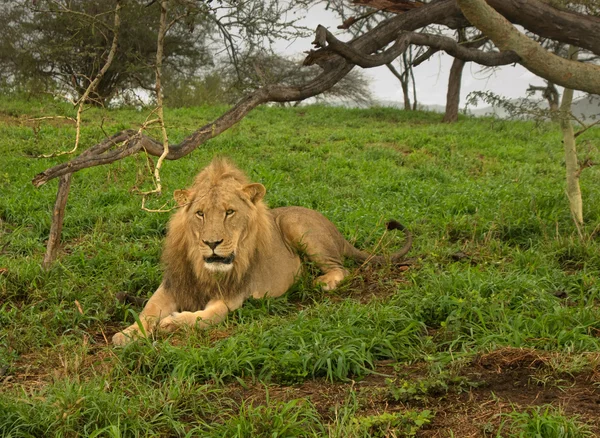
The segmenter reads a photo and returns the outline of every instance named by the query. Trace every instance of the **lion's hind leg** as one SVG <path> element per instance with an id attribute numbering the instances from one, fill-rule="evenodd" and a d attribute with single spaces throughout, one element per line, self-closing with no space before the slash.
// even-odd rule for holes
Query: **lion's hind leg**
<path id="1" fill-rule="evenodd" d="M 338 285 L 349 273 L 343 266 L 343 255 L 342 250 L 334 239 L 333 243 L 329 238 L 328 230 L 317 232 L 313 229 L 306 233 L 297 245 L 308 260 L 314 263 L 315 265 L 323 274 L 315 279 L 314 284 L 319 285 L 326 291 L 336 289 Z"/>
<path id="2" fill-rule="evenodd" d="M 330 270 L 324 274 L 316 278 L 314 283 L 321 286 L 323 290 L 328 291 L 335 289 L 342 280 L 348 275 L 348 271 L 343 268 L 336 268 Z"/>
<path id="3" fill-rule="evenodd" d="M 343 259 L 346 246 L 345 240 L 337 228 L 319 212 L 301 207 L 285 207 L 278 210 L 277 222 L 287 241 L 302 254 L 315 264 L 323 274 L 315 279 L 315 284 L 319 284 L 325 290 L 333 290 L 350 273 L 343 267 Z"/>

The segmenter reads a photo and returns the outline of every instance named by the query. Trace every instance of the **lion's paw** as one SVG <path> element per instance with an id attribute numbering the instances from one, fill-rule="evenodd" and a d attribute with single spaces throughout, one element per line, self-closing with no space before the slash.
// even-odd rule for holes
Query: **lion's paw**
<path id="1" fill-rule="evenodd" d="M 159 329 L 162 331 L 167 332 L 173 332 L 177 330 L 180 326 L 180 324 L 174 316 L 168 316 L 160 321 L 159 325 Z"/>
<path id="2" fill-rule="evenodd" d="M 126 331 L 122 331 L 117 333 L 112 337 L 112 343 L 116 346 L 122 346 L 126 345 L 134 340 L 140 335 L 135 331 L 128 332 Z"/>
<path id="3" fill-rule="evenodd" d="M 186 325 L 191 325 L 194 323 L 191 321 L 193 314 L 190 312 L 174 312 L 174 313 L 164 318 L 160 321 L 159 326 L 160 330 L 167 332 L 173 332 Z"/>
<path id="4" fill-rule="evenodd" d="M 347 274 L 347 272 L 343 270 L 339 270 L 335 269 L 319 277 L 315 280 L 315 284 L 321 287 L 324 291 L 328 291 L 336 289 L 339 283 L 344 279 Z"/>

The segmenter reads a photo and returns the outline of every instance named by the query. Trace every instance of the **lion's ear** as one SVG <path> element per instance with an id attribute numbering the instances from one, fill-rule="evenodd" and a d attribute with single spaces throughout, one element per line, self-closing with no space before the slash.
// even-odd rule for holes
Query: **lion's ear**
<path id="1" fill-rule="evenodd" d="M 190 197 L 191 193 L 189 190 L 175 190 L 173 196 L 179 206 L 181 207 L 186 205 L 189 204 L 191 196 Z"/>
<path id="2" fill-rule="evenodd" d="M 249 184 L 242 188 L 243 192 L 250 198 L 252 202 L 256 204 L 258 202 L 263 199 L 266 193 L 266 188 L 262 184 L 258 183 Z"/>

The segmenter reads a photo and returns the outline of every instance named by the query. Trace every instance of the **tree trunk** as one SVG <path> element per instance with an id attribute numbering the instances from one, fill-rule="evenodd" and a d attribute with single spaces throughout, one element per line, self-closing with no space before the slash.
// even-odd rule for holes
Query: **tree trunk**
<path id="1" fill-rule="evenodd" d="M 459 109 L 461 84 L 462 78 L 462 73 L 465 65 L 465 61 L 455 58 L 452 65 L 449 77 L 447 95 L 445 114 L 443 120 L 444 123 L 452 123 L 457 122 Z"/>
<path id="2" fill-rule="evenodd" d="M 577 155 L 576 144 L 573 127 L 570 118 L 570 114 L 573 97 L 573 89 L 564 89 L 560 110 L 560 124 L 563 136 L 564 149 L 565 153 L 566 177 L 566 190 L 573 219 L 578 230 L 581 236 L 581 227 L 583 224 L 583 218 L 582 199 L 579 181 L 580 171 Z M 571 45 L 569 48 L 569 58 L 573 60 L 577 60 L 577 48 Z"/>
<path id="3" fill-rule="evenodd" d="M 412 110 L 416 112 L 418 105 L 417 94 L 417 90 L 416 83 L 414 75 L 414 66 L 412 66 L 410 70 L 410 75 L 413 86 L 413 97 Z"/>
<path id="4" fill-rule="evenodd" d="M 42 265 L 44 269 L 48 269 L 54 262 L 60 241 L 66 205 L 71 184 L 72 174 L 67 174 L 60 177 L 59 180 L 57 195 L 53 211 L 53 217 L 46 253 Z"/>
<path id="5" fill-rule="evenodd" d="M 411 108 L 411 103 L 408 84 L 407 81 L 401 81 L 401 85 L 403 93 L 404 99 L 404 110 L 409 111 L 411 111 L 412 107 Z"/>
<path id="6" fill-rule="evenodd" d="M 410 100 L 408 78 L 407 71 L 403 71 L 401 74 L 391 63 L 385 64 L 390 71 L 400 82 L 403 93 L 404 99 L 404 110 L 411 111 L 411 104 Z"/>

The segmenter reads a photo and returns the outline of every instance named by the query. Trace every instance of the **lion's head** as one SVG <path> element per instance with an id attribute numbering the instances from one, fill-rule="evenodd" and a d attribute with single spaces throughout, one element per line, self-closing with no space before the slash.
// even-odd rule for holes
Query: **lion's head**
<path id="1" fill-rule="evenodd" d="M 263 201 L 266 190 L 261 184 L 249 182 L 248 178 L 238 169 L 224 159 L 216 159 L 196 177 L 193 185 L 188 190 L 177 190 L 174 195 L 181 209 L 171 219 L 165 247 L 164 259 L 167 265 L 173 265 L 173 259 L 183 259 L 193 268 L 196 278 L 209 280 L 215 277 L 222 279 L 227 276 L 232 282 L 239 281 L 250 265 L 253 256 L 257 250 L 266 249 L 260 247 L 267 245 L 265 241 L 270 234 L 270 222 L 267 216 L 267 208 Z"/>

